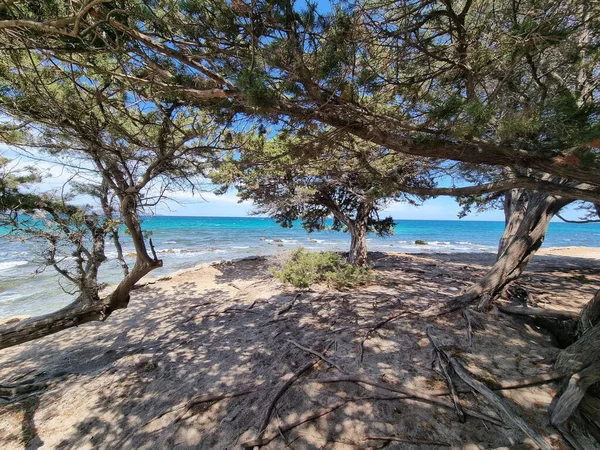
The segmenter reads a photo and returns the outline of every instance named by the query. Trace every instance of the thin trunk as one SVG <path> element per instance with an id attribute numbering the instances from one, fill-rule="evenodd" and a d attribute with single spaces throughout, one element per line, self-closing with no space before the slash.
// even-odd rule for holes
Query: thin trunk
<path id="1" fill-rule="evenodd" d="M 484 276 L 463 294 L 452 301 L 449 307 L 453 308 L 465 306 L 479 299 L 485 299 L 486 303 L 500 295 L 505 287 L 519 277 L 543 242 L 550 220 L 559 210 L 572 201 L 538 192 L 527 192 L 527 206 L 525 212 L 519 220 L 508 219 L 507 224 L 514 228 L 518 224 L 516 231 L 504 234 L 512 236 L 500 245 L 501 251 L 496 262 Z M 521 215 L 519 207 L 510 210 L 518 219 Z"/>
<path id="2" fill-rule="evenodd" d="M 112 203 L 109 199 L 109 185 L 104 179 L 100 188 L 100 200 L 106 221 L 112 221 L 114 214 Z M 129 268 L 124 256 L 122 246 L 119 238 L 118 225 L 114 225 L 111 230 L 111 235 L 117 254 L 117 258 L 120 264 L 124 276 L 126 277 L 129 273 Z"/>
<path id="3" fill-rule="evenodd" d="M 111 234 L 113 241 L 117 254 L 117 258 L 119 262 L 125 277 L 129 274 L 129 268 L 127 263 L 124 257 L 122 246 L 119 237 L 118 231 L 115 229 Z"/>

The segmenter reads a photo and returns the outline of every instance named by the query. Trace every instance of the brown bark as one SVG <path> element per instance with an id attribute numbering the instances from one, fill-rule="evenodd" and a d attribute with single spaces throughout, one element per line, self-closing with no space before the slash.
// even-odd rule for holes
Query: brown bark
<path id="1" fill-rule="evenodd" d="M 581 336 L 587 331 L 596 325 L 600 323 L 600 290 L 598 290 L 595 295 L 582 309 L 580 313 L 578 322 L 577 327 L 577 335 Z"/>
<path id="2" fill-rule="evenodd" d="M 559 354 L 555 365 L 558 371 L 566 376 L 568 381 L 551 405 L 550 416 L 552 425 L 560 426 L 574 416 L 585 419 L 582 423 L 595 439 L 600 443 L 600 289 L 595 295 L 582 309 L 575 327 L 577 340 Z"/>
<path id="3" fill-rule="evenodd" d="M 104 241 L 106 233 L 100 229 L 94 230 L 93 252 L 85 268 L 85 276 L 78 285 L 81 293 L 76 300 L 67 306 L 55 312 L 31 319 L 0 327 L 0 350 L 50 335 L 69 328 L 93 321 L 104 321 L 114 310 L 127 308 L 131 291 L 136 283 L 152 270 L 162 266 L 162 261 L 148 255 L 138 215 L 136 210 L 137 204 L 135 193 L 127 193 L 120 196 L 122 213 L 136 249 L 136 261 L 134 267 L 122 280 L 111 293 L 104 298 L 99 298 L 97 286 L 97 276 L 100 265 L 104 260 Z"/>
<path id="4" fill-rule="evenodd" d="M 504 202 L 505 226 L 503 234 L 499 242 L 498 252 L 497 253 L 498 257 L 503 254 L 509 244 L 517 232 L 520 224 L 523 220 L 527 207 L 527 203 L 525 198 L 523 189 L 512 189 L 505 193 Z"/>
<path id="5" fill-rule="evenodd" d="M 138 260 L 129 275 L 123 279 L 111 294 L 104 298 L 99 298 L 97 294 L 93 297 L 84 292 L 71 304 L 55 312 L 5 326 L 0 327 L 0 350 L 27 342 L 56 333 L 60 331 L 92 321 L 104 321 L 114 310 L 126 308 L 130 299 L 129 294 L 133 287 L 141 278 L 154 269 L 162 266 L 162 261 L 155 261 L 149 264 Z"/>
<path id="6" fill-rule="evenodd" d="M 351 264 L 359 266 L 367 266 L 367 246 L 366 242 L 367 228 L 366 222 L 361 224 L 354 223 L 349 228 L 351 235 L 351 243 L 348 261 Z"/>
<path id="7" fill-rule="evenodd" d="M 505 287 L 520 276 L 535 253 L 542 245 L 550 220 L 559 210 L 572 201 L 540 192 L 524 192 L 520 197 L 525 196 L 526 207 L 523 213 L 520 204 L 512 199 L 512 206 L 508 208 L 513 217 L 507 218 L 507 227 L 511 227 L 504 234 L 500 244 L 500 250 L 497 261 L 483 277 L 463 294 L 452 301 L 449 307 L 453 308 L 466 306 L 480 298 L 489 296 L 493 299 L 500 295 Z"/>

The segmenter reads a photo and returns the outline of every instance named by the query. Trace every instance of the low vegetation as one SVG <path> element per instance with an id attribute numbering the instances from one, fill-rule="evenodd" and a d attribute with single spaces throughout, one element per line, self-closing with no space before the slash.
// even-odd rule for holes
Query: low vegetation
<path id="1" fill-rule="evenodd" d="M 336 289 L 343 289 L 365 284 L 373 279 L 373 275 L 368 267 L 352 265 L 344 261 L 340 255 L 332 252 L 310 252 L 300 246 L 283 265 L 280 270 L 272 270 L 273 274 L 284 283 L 290 284 L 297 288 L 308 288 L 317 283 L 325 283 Z"/>

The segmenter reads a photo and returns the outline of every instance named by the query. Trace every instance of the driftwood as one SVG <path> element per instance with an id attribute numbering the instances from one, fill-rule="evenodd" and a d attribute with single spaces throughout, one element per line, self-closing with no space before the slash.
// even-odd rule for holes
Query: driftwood
<path id="1" fill-rule="evenodd" d="M 540 317 L 561 320 L 576 320 L 579 316 L 576 312 L 557 310 L 548 308 L 526 307 L 502 306 L 498 306 L 498 309 L 502 312 L 509 314 L 533 317 Z"/>

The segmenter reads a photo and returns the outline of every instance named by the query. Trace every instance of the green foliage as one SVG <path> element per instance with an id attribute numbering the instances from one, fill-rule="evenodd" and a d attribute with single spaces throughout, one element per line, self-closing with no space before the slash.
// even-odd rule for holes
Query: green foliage
<path id="1" fill-rule="evenodd" d="M 274 95 L 268 85 L 269 79 L 266 74 L 244 69 L 239 72 L 238 79 L 239 86 L 247 96 L 248 106 L 257 108 L 266 107 L 272 104 L 274 100 Z"/>
<path id="2" fill-rule="evenodd" d="M 316 283 L 325 282 L 336 289 L 349 288 L 366 283 L 373 279 L 372 275 L 369 268 L 357 266 L 344 262 L 341 257 L 337 254 L 329 252 L 311 253 L 301 247 L 293 252 L 291 257 L 283 266 L 280 270 L 273 270 L 272 273 L 283 282 L 290 284 L 298 288 L 308 288 Z"/>

